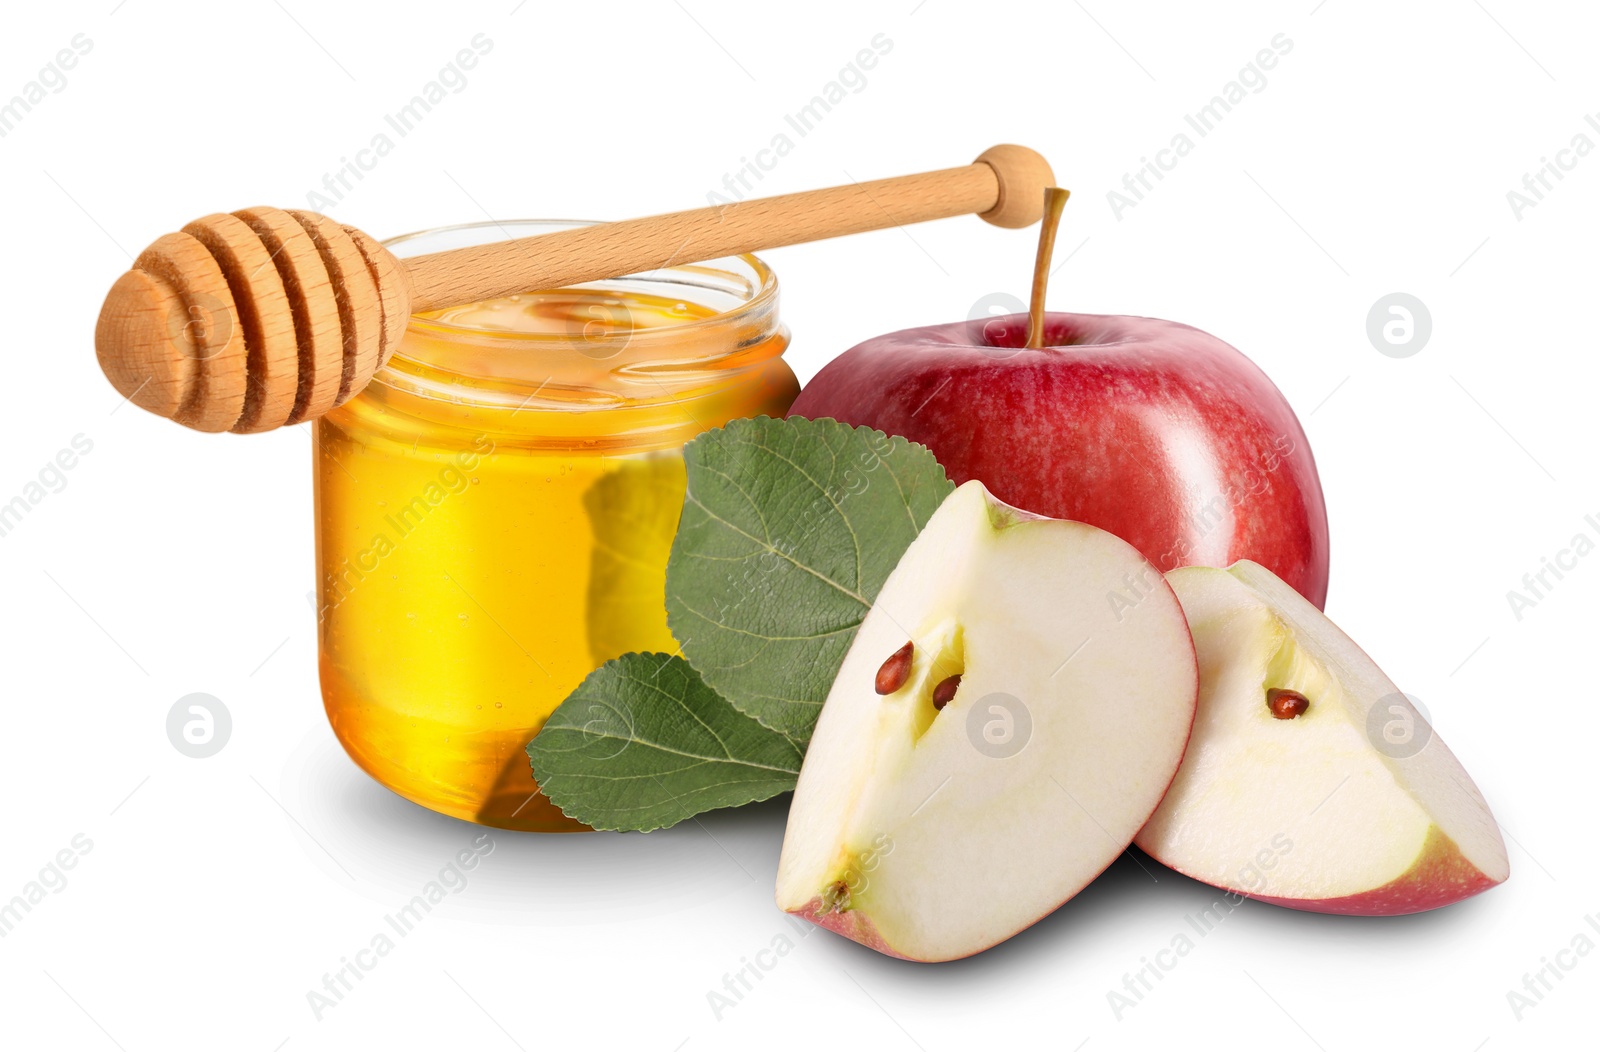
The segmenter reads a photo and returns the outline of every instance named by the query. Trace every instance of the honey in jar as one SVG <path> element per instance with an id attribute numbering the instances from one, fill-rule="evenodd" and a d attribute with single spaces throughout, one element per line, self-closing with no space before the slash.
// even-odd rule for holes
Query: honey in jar
<path id="1" fill-rule="evenodd" d="M 326 711 L 343 748 L 370 776 L 405 797 L 442 813 L 492 826 L 545 831 L 583 829 L 536 791 L 524 748 L 550 713 L 597 665 L 629 651 L 676 652 L 664 609 L 665 565 L 684 497 L 683 443 L 740 416 L 783 415 L 799 388 L 782 356 L 789 338 L 778 318 L 776 277 L 759 259 L 743 256 L 552 291 L 536 291 L 414 316 L 401 346 L 363 392 L 314 423 L 320 672 Z M 414 255 L 573 225 L 533 221 L 450 228 L 390 241 L 397 256 Z"/>

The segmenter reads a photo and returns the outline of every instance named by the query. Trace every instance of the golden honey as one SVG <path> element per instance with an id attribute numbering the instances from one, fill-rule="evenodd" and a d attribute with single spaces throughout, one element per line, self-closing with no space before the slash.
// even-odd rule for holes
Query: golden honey
<path id="1" fill-rule="evenodd" d="M 748 255 L 550 292 L 536 292 L 415 316 L 400 348 L 364 392 L 314 423 L 320 670 L 327 717 L 349 756 L 377 781 L 425 807 L 482 824 L 526 830 L 582 829 L 536 792 L 524 748 L 549 714 L 598 664 L 629 651 L 675 651 L 664 609 L 665 564 L 684 496 L 683 442 L 734 418 L 785 413 L 799 386 L 781 356 L 789 339 L 777 316 L 777 280 L 762 262 Z M 506 223 L 430 232 L 389 243 L 402 256 L 556 228 L 552 223 Z"/>

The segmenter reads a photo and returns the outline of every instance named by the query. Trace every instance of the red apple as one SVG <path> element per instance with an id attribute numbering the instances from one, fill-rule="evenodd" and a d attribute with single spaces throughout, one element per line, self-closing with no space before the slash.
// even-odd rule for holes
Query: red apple
<path id="1" fill-rule="evenodd" d="M 802 391 L 791 414 L 871 426 L 929 446 L 956 484 L 978 478 L 1002 501 L 1046 516 L 1090 523 L 1126 539 L 1163 572 L 1182 565 L 1226 566 L 1245 558 L 1265 566 L 1320 608 L 1326 599 L 1329 553 L 1325 505 L 1309 444 L 1293 411 L 1271 380 L 1239 351 L 1205 332 L 1175 322 L 1130 316 L 1049 313 L 1045 317 L 1043 348 L 1026 349 L 1027 315 L 981 319 L 893 332 L 863 342 L 831 361 Z"/>

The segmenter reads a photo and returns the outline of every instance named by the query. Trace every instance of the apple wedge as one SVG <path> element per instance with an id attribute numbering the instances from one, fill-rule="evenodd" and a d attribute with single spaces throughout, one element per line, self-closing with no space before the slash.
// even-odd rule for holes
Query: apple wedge
<path id="1" fill-rule="evenodd" d="M 1180 568 L 1167 574 L 1191 625 L 1202 677 L 1199 711 L 1184 763 L 1159 809 L 1135 841 L 1139 847 L 1174 870 L 1239 894 L 1294 908 L 1327 913 L 1386 915 L 1419 912 L 1461 900 L 1507 879 L 1508 861 L 1498 828 L 1480 791 L 1406 695 L 1328 618 L 1263 566 L 1242 560 L 1228 569 Z"/>
<path id="2" fill-rule="evenodd" d="M 1194 717 L 1198 686 L 1196 657 L 1180 605 L 1155 568 L 1129 544 L 1096 527 L 1032 515 L 1001 503 L 975 480 L 948 496 L 893 571 L 863 622 L 818 718 L 790 809 L 777 880 L 778 906 L 889 955 L 936 962 L 971 955 L 1006 939 L 1069 900 L 1122 852 L 1158 804 L 1181 761 Z"/>

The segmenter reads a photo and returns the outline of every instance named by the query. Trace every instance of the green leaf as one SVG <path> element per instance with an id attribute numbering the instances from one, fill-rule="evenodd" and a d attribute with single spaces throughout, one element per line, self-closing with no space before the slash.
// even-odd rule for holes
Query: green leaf
<path id="1" fill-rule="evenodd" d="M 607 663 L 588 676 L 559 706 L 527 748 L 535 778 L 544 793 L 567 815 L 597 829 L 647 831 L 676 823 L 704 811 L 764 800 L 794 787 L 802 757 L 800 745 L 734 709 L 679 656 L 631 652 Z"/>
<path id="2" fill-rule="evenodd" d="M 857 629 L 898 560 L 954 486 L 927 448 L 865 427 L 854 427 L 831 420 L 761 418 L 738 420 L 697 437 L 685 447 L 687 493 L 667 572 L 667 620 L 685 655 L 708 684 L 742 712 L 802 743 L 806 740 Z"/>

